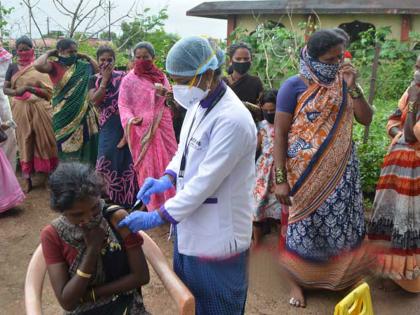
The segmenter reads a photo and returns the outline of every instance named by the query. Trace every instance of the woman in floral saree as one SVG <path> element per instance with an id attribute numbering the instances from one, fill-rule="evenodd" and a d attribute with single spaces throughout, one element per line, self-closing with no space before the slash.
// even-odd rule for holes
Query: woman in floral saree
<path id="1" fill-rule="evenodd" d="M 153 62 L 155 55 L 153 45 L 143 42 L 138 44 L 134 50 L 135 60 L 134 68 L 125 76 L 121 84 L 118 102 L 121 120 L 133 159 L 139 186 L 143 186 L 145 179 L 149 177 L 158 178 L 162 175 L 177 149 L 177 144 L 174 132 L 171 111 L 166 105 L 165 91 L 169 90 L 169 83 L 164 73 L 155 66 Z M 171 189 L 163 194 L 154 194 L 147 206 L 148 210 L 154 210 L 159 207 L 168 199 L 174 196 L 175 190 Z"/>
<path id="2" fill-rule="evenodd" d="M 276 187 L 275 192 L 280 202 L 289 205 L 289 212 L 282 221 L 283 225 L 288 218 L 287 230 L 280 257 L 283 265 L 290 275 L 291 294 L 290 304 L 297 307 L 305 307 L 305 302 L 302 288 L 320 288 L 332 290 L 344 289 L 359 280 L 362 274 L 364 263 L 370 262 L 370 258 L 355 249 L 360 249 L 365 234 L 363 204 L 358 163 L 352 139 L 353 118 L 367 126 L 372 118 L 372 110 L 355 82 L 356 72 L 352 65 L 342 63 L 347 38 L 335 30 L 320 30 L 313 34 L 300 55 L 300 74 L 290 78 L 284 82 L 278 93 L 275 126 L 275 146 L 274 150 Z"/>
<path id="3" fill-rule="evenodd" d="M 32 188 L 31 174 L 35 172 L 49 173 L 53 171 L 57 165 L 58 161 L 56 144 L 51 121 L 51 107 L 50 103 L 52 91 L 52 85 L 48 75 L 39 73 L 34 67 L 33 64 L 35 57 L 32 41 L 26 37 L 21 37 L 16 42 L 18 55 L 17 64 L 11 64 L 6 74 L 4 89 L 4 93 L 12 97 L 12 108 L 13 118 L 17 125 L 16 132 L 19 154 L 20 164 L 23 176 L 26 180 L 24 190 L 25 192 L 29 192 Z"/>
<path id="4" fill-rule="evenodd" d="M 131 154 L 124 136 L 124 131 L 121 124 L 120 116 L 118 106 L 118 100 L 120 85 L 126 73 L 114 70 L 115 58 L 115 53 L 110 46 L 100 46 L 97 52 L 97 58 L 100 69 L 99 73 L 91 77 L 89 85 L 89 96 L 92 103 L 97 106 L 99 113 L 99 123 L 100 127 L 99 138 L 98 158 L 96 166 L 96 170 L 104 179 L 106 188 L 106 192 L 110 200 L 114 203 L 130 209 L 137 199 L 135 199 L 138 189 L 138 185 L 134 168 Z"/>
<path id="5" fill-rule="evenodd" d="M 88 85 L 90 76 L 98 71 L 96 61 L 87 55 L 77 53 L 77 45 L 73 40 L 67 39 L 63 39 L 57 42 L 57 50 L 53 50 L 46 53 L 37 59 L 35 63 L 35 68 L 42 73 L 48 73 L 54 86 L 54 91 L 52 100 L 53 110 L 53 127 L 58 147 L 60 160 L 72 160 L 85 162 L 94 165 L 96 164 L 98 141 L 98 122 L 96 110 L 92 104 L 90 104 L 88 97 Z M 57 61 L 49 61 L 48 58 L 53 56 L 57 57 Z"/>
<path id="6" fill-rule="evenodd" d="M 377 187 L 372 216 L 368 231 L 370 239 L 381 248 L 378 265 L 380 275 L 393 280 L 404 289 L 411 292 L 420 293 L 420 55 L 416 63 L 415 82 L 409 87 L 400 100 L 398 108 L 388 121 L 387 130 L 393 140 L 388 153 L 385 157 Z"/>

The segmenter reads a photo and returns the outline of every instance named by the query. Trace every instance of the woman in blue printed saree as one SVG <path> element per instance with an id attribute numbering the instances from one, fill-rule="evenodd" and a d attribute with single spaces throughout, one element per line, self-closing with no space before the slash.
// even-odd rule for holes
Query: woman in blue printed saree
<path id="1" fill-rule="evenodd" d="M 93 105 L 89 102 L 88 93 L 88 85 L 90 76 L 97 72 L 98 68 L 95 60 L 86 55 L 77 53 L 77 45 L 72 39 L 63 39 L 57 42 L 57 49 L 47 52 L 36 60 L 35 64 L 35 68 L 40 72 L 49 74 L 54 87 L 52 102 L 53 108 L 53 127 L 58 147 L 60 160 L 65 161 L 71 160 L 84 162 L 92 165 L 96 164 L 98 145 L 98 122 L 97 113 Z M 58 61 L 49 61 L 48 57 L 57 57 Z"/>
<path id="2" fill-rule="evenodd" d="M 283 248 L 280 253 L 280 261 L 290 276 L 291 292 L 290 304 L 297 307 L 305 307 L 305 301 L 302 288 L 320 288 L 334 290 L 339 290 L 350 286 L 360 279 L 366 263 L 371 261 L 369 257 L 363 253 L 361 245 L 365 235 L 363 205 L 358 164 L 352 139 L 353 118 L 367 126 L 372 118 L 372 109 L 364 98 L 360 88 L 355 84 L 356 72 L 352 65 L 342 63 L 347 40 L 346 35 L 335 30 L 320 30 L 312 35 L 300 56 L 300 73 L 284 82 L 278 93 L 275 128 L 275 147 L 274 151 L 275 165 L 276 195 L 281 203 L 289 205 L 289 213 L 284 214 L 283 224 L 287 224 L 287 229 L 281 243 Z"/>

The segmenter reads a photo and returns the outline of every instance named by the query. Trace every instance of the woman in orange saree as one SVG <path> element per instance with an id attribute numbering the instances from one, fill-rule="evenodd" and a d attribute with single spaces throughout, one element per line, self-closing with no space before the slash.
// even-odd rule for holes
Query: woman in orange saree
<path id="1" fill-rule="evenodd" d="M 139 43 L 134 50 L 135 60 L 134 68 L 124 78 L 121 84 L 118 102 L 121 120 L 132 156 L 139 186 L 142 187 L 146 178 L 150 177 L 155 178 L 161 177 L 176 151 L 177 147 L 170 108 L 165 105 L 166 97 L 159 94 L 159 90 L 169 90 L 169 83 L 164 73 L 155 66 L 153 62 L 155 55 L 153 47 L 150 43 Z M 176 194 L 173 188 L 164 193 L 153 195 L 147 207 L 149 211 L 159 208 L 164 202 Z"/>
<path id="2" fill-rule="evenodd" d="M 302 288 L 319 288 L 333 290 L 343 289 L 353 284 L 361 277 L 366 256 L 358 251 L 365 236 L 363 203 L 358 162 L 352 138 L 353 118 L 363 124 L 369 124 L 372 117 L 372 110 L 355 82 L 355 70 L 351 64 L 342 64 L 346 41 L 342 34 L 334 30 L 320 30 L 312 35 L 307 45 L 301 52 L 299 75 L 290 78 L 284 82 L 278 93 L 275 126 L 275 146 L 274 150 L 276 187 L 275 192 L 280 202 L 289 205 L 289 213 L 285 213 L 282 219 L 282 224 L 287 224 L 287 232 L 281 243 L 280 260 L 290 277 L 291 291 L 290 305 L 303 308 L 305 304 Z"/>
<path id="3" fill-rule="evenodd" d="M 377 187 L 373 208 L 373 213 L 368 231 L 370 239 L 375 241 L 381 248 L 378 265 L 380 275 L 392 279 L 404 289 L 411 292 L 420 293 L 420 107 L 420 87 L 413 83 L 402 96 L 396 111 L 390 118 L 387 125 L 388 133 L 392 139 L 392 143 L 383 163 L 381 173 Z M 420 56 L 416 63 L 416 73 L 420 83 Z"/>

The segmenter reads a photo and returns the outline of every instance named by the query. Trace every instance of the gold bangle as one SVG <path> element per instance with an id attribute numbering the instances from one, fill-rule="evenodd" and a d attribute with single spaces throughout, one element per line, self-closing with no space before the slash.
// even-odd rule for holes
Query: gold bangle
<path id="1" fill-rule="evenodd" d="M 276 168 L 275 171 L 275 180 L 276 184 L 281 184 L 287 182 L 287 177 L 286 170 L 283 168 Z"/>
<path id="2" fill-rule="evenodd" d="M 416 111 L 416 103 L 412 101 L 409 101 L 408 104 L 408 112 L 413 113 L 417 112 Z"/>
<path id="3" fill-rule="evenodd" d="M 92 276 L 92 274 L 89 274 L 85 273 L 79 269 L 77 269 L 76 274 L 81 277 L 83 278 L 90 279 Z"/>

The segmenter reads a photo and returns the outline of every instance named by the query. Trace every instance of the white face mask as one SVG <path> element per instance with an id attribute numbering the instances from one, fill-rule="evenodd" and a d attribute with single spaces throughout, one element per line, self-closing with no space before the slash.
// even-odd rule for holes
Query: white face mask
<path id="1" fill-rule="evenodd" d="M 175 101 L 187 110 L 193 106 L 207 97 L 210 91 L 210 88 L 205 91 L 195 86 L 183 85 L 173 85 L 173 93 Z M 197 85 L 199 85 L 201 80 L 202 76 L 201 76 L 199 81 Z"/>

